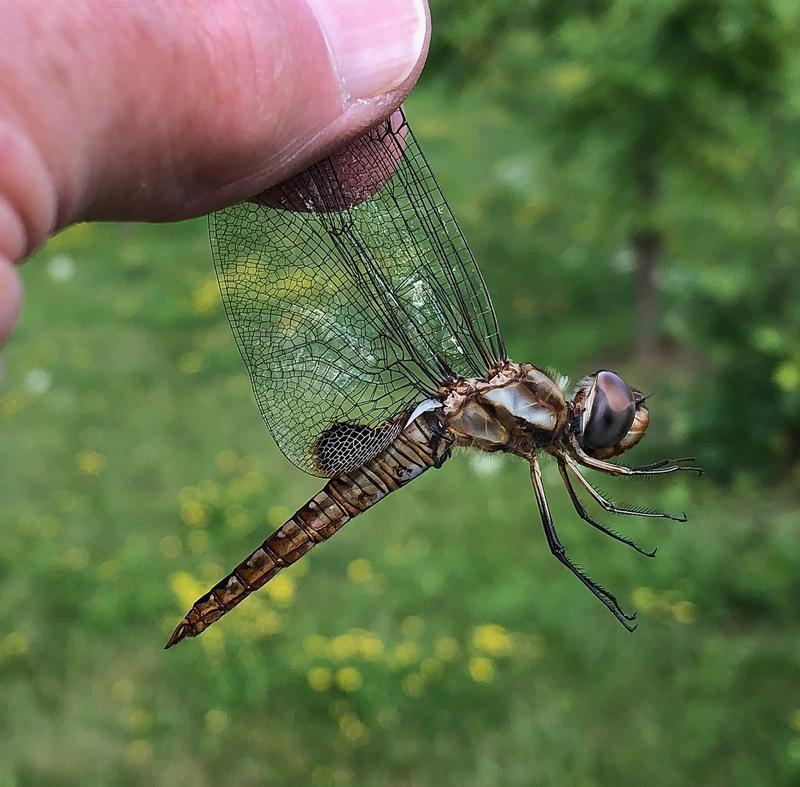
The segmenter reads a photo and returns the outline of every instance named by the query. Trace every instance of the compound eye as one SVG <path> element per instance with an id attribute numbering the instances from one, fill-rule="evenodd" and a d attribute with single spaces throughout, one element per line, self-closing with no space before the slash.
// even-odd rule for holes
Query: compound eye
<path id="1" fill-rule="evenodd" d="M 636 411 L 636 401 L 634 393 L 618 375 L 609 371 L 601 371 L 597 373 L 590 397 L 589 408 L 582 436 L 584 445 L 590 449 L 608 448 L 617 444 L 628 432 L 633 422 Z"/>

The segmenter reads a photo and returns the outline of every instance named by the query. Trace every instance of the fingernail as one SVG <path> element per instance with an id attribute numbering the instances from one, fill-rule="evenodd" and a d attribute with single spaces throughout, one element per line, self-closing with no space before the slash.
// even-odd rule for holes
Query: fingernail
<path id="1" fill-rule="evenodd" d="M 421 56 L 426 34 L 426 16 L 424 0 L 308 0 L 322 30 L 346 95 L 353 100 L 372 98 L 397 88 L 409 75 Z"/>

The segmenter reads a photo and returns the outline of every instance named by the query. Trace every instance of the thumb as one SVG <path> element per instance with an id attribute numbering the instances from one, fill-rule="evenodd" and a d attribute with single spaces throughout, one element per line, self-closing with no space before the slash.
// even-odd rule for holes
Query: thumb
<path id="1" fill-rule="evenodd" d="M 0 346 L 10 333 L 18 317 L 21 304 L 22 291 L 20 281 L 16 271 L 11 263 L 0 255 Z M 2 386 L 3 368 L 0 360 L 0 387 Z"/>
<path id="2" fill-rule="evenodd" d="M 0 87 L 0 146 L 15 151 L 0 179 L 0 197 L 14 206 L 26 240 L 20 247 L 29 251 L 55 229 L 78 219 L 169 220 L 197 215 L 255 194 L 291 175 L 393 112 L 416 81 L 427 51 L 429 24 L 426 0 L 154 0 L 146 3 L 109 3 L 105 0 L 76 0 L 64 4 L 43 0 L 3 0 L 5 21 L 0 32 L 0 66 L 7 88 Z M 20 255 L 18 242 L 4 251 L 11 258 Z"/>

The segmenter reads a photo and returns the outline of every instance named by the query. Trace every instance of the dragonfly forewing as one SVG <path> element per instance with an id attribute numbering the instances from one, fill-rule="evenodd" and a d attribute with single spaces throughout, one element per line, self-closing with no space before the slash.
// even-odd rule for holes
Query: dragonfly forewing
<path id="1" fill-rule="evenodd" d="M 212 251 L 226 310 L 238 345 L 247 366 L 258 405 L 280 448 L 293 463 L 313 475 L 330 476 L 357 468 L 388 445 L 397 433 L 383 427 L 394 415 L 436 394 L 442 381 L 460 376 L 478 377 L 505 356 L 491 300 L 473 256 L 439 188 L 401 110 L 329 158 L 249 201 L 228 208 L 211 216 Z M 319 442 L 322 435 L 342 436 L 341 425 L 353 427 L 320 461 Z"/>

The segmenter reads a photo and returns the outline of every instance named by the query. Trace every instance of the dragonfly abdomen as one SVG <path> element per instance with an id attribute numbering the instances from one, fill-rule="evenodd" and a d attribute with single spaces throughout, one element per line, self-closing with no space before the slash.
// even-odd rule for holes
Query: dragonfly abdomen
<path id="1" fill-rule="evenodd" d="M 382 452 L 358 469 L 332 478 L 323 489 L 303 506 L 227 576 L 196 602 L 174 631 L 167 644 L 167 649 L 185 638 L 196 636 L 255 591 L 262 587 L 282 569 L 298 560 L 316 544 L 328 539 L 349 521 L 395 490 L 408 483 L 431 467 L 441 465 L 449 454 L 453 441 L 443 430 L 435 413 L 425 411 L 411 424 Z"/>

